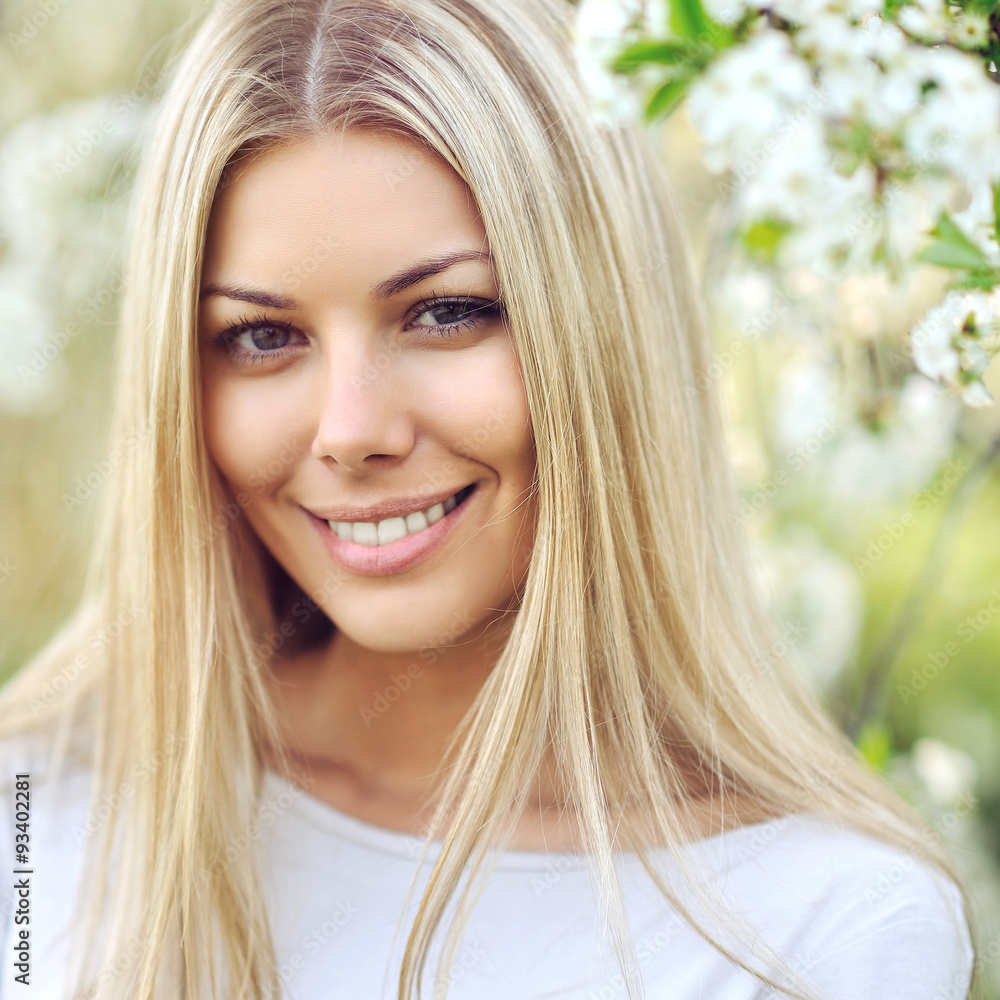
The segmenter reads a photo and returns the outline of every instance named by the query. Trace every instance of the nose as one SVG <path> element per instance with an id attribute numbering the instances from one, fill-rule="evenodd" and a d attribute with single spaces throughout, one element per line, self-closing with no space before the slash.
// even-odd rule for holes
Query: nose
<path id="1" fill-rule="evenodd" d="M 348 470 L 359 473 L 403 457 L 412 450 L 416 438 L 411 409 L 406 404 L 407 392 L 394 368 L 389 352 L 373 357 L 368 350 L 355 343 L 354 347 L 341 344 L 339 349 L 331 348 L 324 365 L 320 366 L 314 389 L 316 397 L 314 412 L 318 413 L 317 429 L 311 448 L 313 457 L 328 464 L 331 460 Z"/>

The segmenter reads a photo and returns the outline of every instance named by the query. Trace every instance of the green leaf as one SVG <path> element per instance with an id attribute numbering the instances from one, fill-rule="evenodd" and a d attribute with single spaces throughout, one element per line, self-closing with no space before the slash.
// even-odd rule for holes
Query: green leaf
<path id="1" fill-rule="evenodd" d="M 629 46 L 619 54 L 612 64 L 612 68 L 618 73 L 629 73 L 644 64 L 651 63 L 665 65 L 676 65 L 690 61 L 691 47 L 688 43 L 676 40 L 657 41 L 643 40 Z"/>
<path id="2" fill-rule="evenodd" d="M 964 233 L 946 213 L 942 213 L 937 224 L 930 232 L 933 242 L 918 255 L 917 259 L 945 267 L 981 272 L 990 270 L 990 263 L 982 252 Z"/>
<path id="3" fill-rule="evenodd" d="M 773 262 L 781 242 L 785 236 L 791 229 L 791 225 L 783 220 L 771 218 L 765 218 L 754 222 L 742 233 L 742 239 L 745 247 L 750 254 L 767 262 Z"/>
<path id="4" fill-rule="evenodd" d="M 880 238 L 876 244 L 872 253 L 872 262 L 876 264 L 885 264 L 889 261 L 889 257 L 887 245 L 885 238 Z"/>
<path id="5" fill-rule="evenodd" d="M 961 278 L 948 283 L 946 287 L 950 290 L 976 290 L 989 291 L 1000 283 L 1000 271 L 993 269 L 982 271 L 969 271 Z"/>
<path id="6" fill-rule="evenodd" d="M 688 86 L 693 78 L 693 74 L 687 73 L 667 81 L 654 91 L 647 103 L 645 110 L 645 118 L 648 123 L 657 117 L 669 115 L 676 107 L 682 99 Z"/>
<path id="7" fill-rule="evenodd" d="M 857 747 L 862 756 L 871 768 L 877 772 L 883 772 L 892 754 L 892 737 L 890 731 L 882 722 L 870 722 L 864 725 L 857 738 Z"/>
<path id="8" fill-rule="evenodd" d="M 708 64 L 720 50 L 735 45 L 738 34 L 742 41 L 748 27 L 756 15 L 748 14 L 735 25 L 727 26 L 712 20 L 706 13 L 702 5 L 702 0 L 668 0 L 669 12 L 666 26 L 673 35 L 689 44 L 689 54 L 692 60 L 703 66 Z"/>
<path id="9" fill-rule="evenodd" d="M 980 270 L 987 264 L 985 257 L 974 247 L 974 252 L 963 246 L 942 241 L 936 241 L 919 254 L 917 259 L 943 267 L 959 269 Z"/>
<path id="10" fill-rule="evenodd" d="M 669 18 L 669 26 L 674 33 L 682 38 L 695 39 L 706 36 L 710 31 L 713 23 L 706 14 L 700 0 L 669 0 L 670 13 Z"/>

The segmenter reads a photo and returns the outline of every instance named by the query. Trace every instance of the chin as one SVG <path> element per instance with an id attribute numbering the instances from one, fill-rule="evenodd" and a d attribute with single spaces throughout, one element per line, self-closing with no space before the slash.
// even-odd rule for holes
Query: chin
<path id="1" fill-rule="evenodd" d="M 471 630 L 479 631 L 478 625 L 484 624 L 483 616 L 472 617 L 466 607 L 456 606 L 431 615 L 426 608 L 418 608 L 412 619 L 405 615 L 402 621 L 397 613 L 389 623 L 389 613 L 374 617 L 366 616 L 364 621 L 357 617 L 348 620 L 343 617 L 337 622 L 338 629 L 357 645 L 371 651 L 389 654 L 401 654 L 412 653 L 415 659 L 423 661 L 434 658 L 431 651 L 443 646 L 453 645 Z"/>
<path id="2" fill-rule="evenodd" d="M 340 626 L 339 630 L 355 644 L 363 649 L 378 653 L 389 654 L 412 654 L 415 661 L 419 659 L 419 652 L 427 647 L 427 643 L 421 641 L 421 637 L 407 630 L 387 630 L 383 628 L 359 629 Z"/>

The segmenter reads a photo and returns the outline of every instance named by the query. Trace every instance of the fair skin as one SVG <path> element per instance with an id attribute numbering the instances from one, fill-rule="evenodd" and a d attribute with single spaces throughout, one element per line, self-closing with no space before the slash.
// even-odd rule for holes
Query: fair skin
<path id="1" fill-rule="evenodd" d="M 215 199 L 206 243 L 199 316 L 205 435 L 210 455 L 234 493 L 250 497 L 242 512 L 265 547 L 337 627 L 330 642 L 305 654 L 276 656 L 268 684 L 296 777 L 318 799 L 374 825 L 420 834 L 448 740 L 492 670 L 512 625 L 529 565 L 535 520 L 533 436 L 521 373 L 499 298 L 482 220 L 467 186 L 438 156 L 402 138 L 366 131 L 326 134 L 270 149 L 242 167 Z M 413 512 L 455 493 L 463 502 L 425 531 L 440 538 L 415 563 L 371 571 L 377 548 L 339 539 L 327 520 L 371 523 L 392 520 L 363 509 L 397 499 Z M 559 810 L 546 765 L 509 845 L 516 849 L 579 849 L 578 839 Z M 422 532 L 418 521 L 410 538 L 385 544 L 384 555 L 402 551 Z M 713 833 L 701 817 L 694 828 Z"/>

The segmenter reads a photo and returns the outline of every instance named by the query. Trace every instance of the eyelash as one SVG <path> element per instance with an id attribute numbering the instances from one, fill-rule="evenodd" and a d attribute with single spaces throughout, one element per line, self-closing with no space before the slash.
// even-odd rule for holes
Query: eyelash
<path id="1" fill-rule="evenodd" d="M 291 333 L 296 330 L 293 324 L 283 321 L 270 319 L 258 314 L 252 317 L 241 316 L 237 321 L 212 339 L 214 345 L 226 351 L 236 363 L 249 365 L 283 358 L 295 348 L 290 345 L 268 351 L 255 350 L 251 351 L 234 344 L 237 338 L 256 329 L 271 328 Z M 499 300 L 491 301 L 459 296 L 431 297 L 419 304 L 413 314 L 414 320 L 426 313 L 445 306 L 467 306 L 466 312 L 472 317 L 448 324 L 429 325 L 424 328 L 443 338 L 453 337 L 478 324 L 482 318 L 504 316 L 504 307 Z"/>

